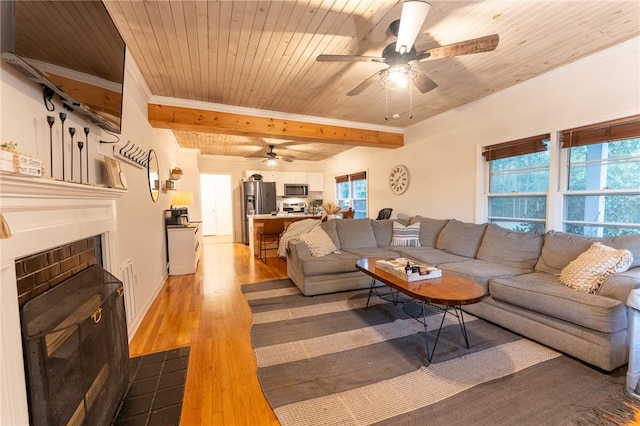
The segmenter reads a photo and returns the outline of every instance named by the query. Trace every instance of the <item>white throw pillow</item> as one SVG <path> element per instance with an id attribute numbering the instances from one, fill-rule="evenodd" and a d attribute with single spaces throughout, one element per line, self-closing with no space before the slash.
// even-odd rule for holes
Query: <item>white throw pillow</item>
<path id="1" fill-rule="evenodd" d="M 630 251 L 625 249 L 617 250 L 595 241 L 586 252 L 584 252 L 566 266 L 560 273 L 560 281 L 565 285 L 587 293 L 596 293 L 604 281 L 610 276 L 614 274 L 626 271 L 630 266 L 633 261 L 633 257 Z"/>
<path id="2" fill-rule="evenodd" d="M 394 221 L 393 224 L 393 232 L 390 246 L 415 247 L 420 247 L 420 222 L 405 226 L 398 222 Z"/>
<path id="3" fill-rule="evenodd" d="M 337 248 L 329 236 L 320 226 L 314 228 L 308 233 L 300 235 L 298 238 L 306 244 L 310 251 L 312 256 L 321 257 L 329 254 L 337 250 Z"/>

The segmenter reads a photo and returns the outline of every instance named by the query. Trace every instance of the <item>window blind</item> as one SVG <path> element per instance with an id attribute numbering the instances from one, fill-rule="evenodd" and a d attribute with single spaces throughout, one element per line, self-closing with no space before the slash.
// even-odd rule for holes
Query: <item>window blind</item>
<path id="1" fill-rule="evenodd" d="M 529 137 L 511 141 L 488 146 L 484 147 L 482 155 L 484 156 L 486 161 L 490 161 L 539 152 L 547 151 L 547 146 L 544 142 L 550 139 L 550 134 L 545 134 Z"/>
<path id="2" fill-rule="evenodd" d="M 366 179 L 366 172 L 364 171 L 362 172 L 360 172 L 349 175 L 350 180 L 354 181 L 355 180 L 359 180 Z"/>
<path id="3" fill-rule="evenodd" d="M 366 179 L 366 171 L 361 171 L 363 172 L 359 172 L 348 175 L 344 175 L 335 177 L 336 184 L 337 183 L 342 183 L 351 181 L 358 180 Z"/>
<path id="4" fill-rule="evenodd" d="M 640 138 L 640 115 L 629 117 L 581 127 L 564 130 L 560 132 L 560 137 L 563 148 L 568 148 L 621 140 L 636 138 Z"/>

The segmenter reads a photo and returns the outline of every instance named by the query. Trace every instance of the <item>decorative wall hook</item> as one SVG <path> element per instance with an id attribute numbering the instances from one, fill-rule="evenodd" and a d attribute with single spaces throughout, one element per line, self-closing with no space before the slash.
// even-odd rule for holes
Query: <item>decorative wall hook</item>
<path id="1" fill-rule="evenodd" d="M 113 150 L 114 156 L 128 163 L 140 168 L 146 168 L 148 161 L 148 152 L 129 140 L 128 140 L 125 145 L 118 149 L 114 145 Z"/>

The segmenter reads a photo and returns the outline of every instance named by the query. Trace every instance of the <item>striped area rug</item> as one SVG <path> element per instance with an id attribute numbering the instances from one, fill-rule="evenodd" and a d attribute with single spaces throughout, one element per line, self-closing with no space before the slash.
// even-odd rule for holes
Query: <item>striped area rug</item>
<path id="1" fill-rule="evenodd" d="M 244 285 L 242 289 L 253 312 L 252 342 L 257 359 L 259 380 L 267 399 L 283 425 L 409 425 L 438 423 L 468 425 L 520 425 L 611 424 L 599 407 L 621 399 L 624 393 L 625 370 L 608 374 L 603 374 L 555 351 L 465 313 L 470 348 L 466 348 L 456 319 L 448 314 L 432 362 L 427 362 L 423 326 L 403 312 L 402 307 L 374 297 L 365 312 L 368 291 L 363 290 L 310 297 L 304 297 L 289 279 Z M 427 321 L 431 345 L 442 316 L 434 313 Z"/>

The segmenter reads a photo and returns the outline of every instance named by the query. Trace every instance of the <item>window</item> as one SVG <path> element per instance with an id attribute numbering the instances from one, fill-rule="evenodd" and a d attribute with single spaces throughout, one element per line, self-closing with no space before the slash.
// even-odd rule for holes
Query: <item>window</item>
<path id="1" fill-rule="evenodd" d="M 547 204 L 547 195 L 549 187 L 549 171 L 550 157 L 548 148 L 550 135 L 546 134 L 485 147 L 482 153 L 489 165 L 488 170 L 489 191 L 488 196 L 488 221 L 515 231 L 546 230 Z"/>
<path id="2" fill-rule="evenodd" d="M 366 171 L 353 174 L 340 176 L 336 177 L 336 198 L 339 205 L 345 210 L 351 207 L 355 212 L 354 218 L 367 218 L 367 184 Z"/>
<path id="3" fill-rule="evenodd" d="M 591 236 L 608 237 L 629 234 L 640 234 L 640 117 L 636 117 L 561 131 L 561 137 L 564 162 L 566 166 L 566 191 L 564 198 L 563 227 L 566 232 Z"/>

